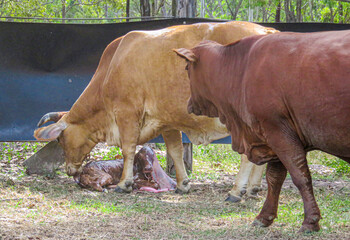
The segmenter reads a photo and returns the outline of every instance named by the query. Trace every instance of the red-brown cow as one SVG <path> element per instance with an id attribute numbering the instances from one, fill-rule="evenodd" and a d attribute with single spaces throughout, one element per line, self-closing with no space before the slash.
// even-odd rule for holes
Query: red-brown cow
<path id="1" fill-rule="evenodd" d="M 267 199 L 260 213 L 254 221 L 254 225 L 269 226 L 277 216 L 278 200 L 281 188 L 288 171 L 301 194 L 304 204 L 304 220 L 300 231 L 318 231 L 321 215 L 313 194 L 312 182 L 305 154 L 311 150 L 318 149 L 334 155 L 350 163 L 350 31 L 332 32 L 308 33 L 277 33 L 272 35 L 248 37 L 225 46 L 212 42 L 205 42 L 190 50 L 186 49 L 176 50 L 179 55 L 187 59 L 191 88 L 191 97 L 188 103 L 188 111 L 197 115 L 218 116 L 231 132 L 233 150 L 247 155 L 250 161 L 257 164 L 268 163 L 266 177 L 268 185 Z"/>

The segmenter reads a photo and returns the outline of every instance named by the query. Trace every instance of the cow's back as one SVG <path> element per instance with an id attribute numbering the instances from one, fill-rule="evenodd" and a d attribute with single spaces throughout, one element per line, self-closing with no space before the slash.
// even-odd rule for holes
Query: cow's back
<path id="1" fill-rule="evenodd" d="M 255 114 L 258 118 L 266 116 L 266 112 L 271 116 L 289 119 L 306 148 L 317 148 L 344 157 L 350 157 L 350 129 L 348 132 L 350 121 L 350 31 L 340 31 L 336 32 L 326 32 L 309 34 L 281 33 L 264 37 L 251 48 L 249 65 L 245 81 L 245 90 L 247 98 L 248 111 Z M 262 108 L 261 102 L 270 101 Z"/>
<path id="2" fill-rule="evenodd" d="M 173 128 L 185 131 L 194 143 L 208 143 L 213 140 L 221 138 L 227 135 L 225 127 L 216 119 L 195 116 L 187 114 L 187 104 L 190 94 L 189 82 L 185 68 L 185 63 L 176 57 L 176 54 L 171 50 L 181 47 L 191 48 L 203 40 L 214 40 L 226 44 L 240 39 L 245 36 L 270 33 L 276 31 L 255 24 L 242 22 L 232 22 L 228 23 L 205 23 L 172 27 L 154 31 L 136 31 L 128 33 L 121 42 L 111 62 L 103 87 L 105 100 L 108 108 L 113 111 L 124 104 L 136 106 L 139 116 L 143 119 L 142 123 L 144 128 L 158 129 L 151 132 L 155 135 L 167 128 Z M 147 135 L 144 140 L 148 141 L 152 136 Z M 125 113 L 121 108 L 120 114 Z"/>

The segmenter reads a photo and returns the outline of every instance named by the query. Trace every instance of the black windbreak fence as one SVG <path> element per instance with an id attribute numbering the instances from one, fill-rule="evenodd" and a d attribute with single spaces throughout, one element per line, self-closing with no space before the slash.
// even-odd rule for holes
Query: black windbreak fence
<path id="1" fill-rule="evenodd" d="M 192 19 L 179 18 L 173 19 L 107 24 L 65 24 L 0 22 L 0 141 L 23 141 L 34 140 L 33 133 L 37 123 L 43 114 L 53 111 L 68 111 L 72 105 L 86 87 L 95 71 L 101 55 L 105 47 L 113 40 L 133 30 L 151 30 L 163 28 L 174 25 L 190 24 L 200 22 L 216 22 L 220 20 L 204 19 Z M 277 28 L 281 31 L 307 32 L 350 29 L 350 24 L 295 23 L 265 23 L 261 25 Z M 220 142 L 228 143 L 230 139 L 226 139 Z M 185 136 L 184 141 L 189 141 Z"/>

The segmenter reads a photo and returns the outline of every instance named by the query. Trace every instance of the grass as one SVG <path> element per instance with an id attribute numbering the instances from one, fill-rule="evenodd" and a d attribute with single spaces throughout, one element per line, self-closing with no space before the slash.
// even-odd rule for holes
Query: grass
<path id="1" fill-rule="evenodd" d="M 350 178 L 350 164 L 336 157 L 326 153 L 319 151 L 313 151 L 309 153 L 308 154 L 309 163 L 314 163 L 323 165 L 335 170 L 334 171 L 337 177 L 345 177 Z"/>
<path id="2" fill-rule="evenodd" d="M 37 238 L 48 239 L 204 239 L 350 239 L 350 191 L 349 172 L 335 157 L 319 152 L 309 153 L 309 163 L 316 166 L 320 165 L 325 168 L 316 169 L 313 173 L 315 196 L 320 207 L 323 218 L 320 222 L 322 228 L 320 232 L 309 235 L 296 233 L 303 221 L 303 205 L 300 195 L 289 179 L 283 189 L 280 198 L 278 217 L 272 226 L 264 229 L 251 227 L 251 223 L 263 205 L 264 197 L 255 200 L 247 199 L 238 204 L 224 202 L 227 193 L 232 187 L 233 178 L 238 171 L 241 156 L 232 152 L 229 145 L 194 146 L 193 150 L 194 160 L 193 171 L 190 176 L 192 180 L 192 191 L 185 195 L 166 193 L 157 194 L 138 192 L 127 194 L 93 192 L 79 188 L 72 179 L 63 174 L 59 174 L 53 179 L 37 176 L 27 176 L 21 164 L 23 160 L 41 146 L 30 143 L 4 143 L 0 149 L 0 239 L 33 239 Z M 92 152 L 91 157 L 105 160 L 114 159 L 117 154 L 121 154 L 120 149 L 113 148 L 106 151 Z M 164 145 L 157 144 L 157 154 L 162 166 L 165 166 Z M 260 196 L 266 196 L 266 182 L 264 188 Z M 16 149 L 22 149 L 19 154 Z"/>

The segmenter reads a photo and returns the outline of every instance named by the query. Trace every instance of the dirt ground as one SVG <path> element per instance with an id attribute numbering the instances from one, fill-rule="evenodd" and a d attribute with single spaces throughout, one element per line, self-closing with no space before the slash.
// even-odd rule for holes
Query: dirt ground
<path id="1" fill-rule="evenodd" d="M 235 204 L 224 201 L 234 181 L 234 176 L 223 173 L 218 180 L 191 181 L 192 191 L 185 195 L 178 195 L 173 192 L 157 193 L 134 192 L 130 194 L 119 194 L 114 192 L 104 193 L 95 192 L 78 187 L 72 178 L 68 177 L 64 174 L 59 174 L 52 179 L 40 176 L 28 176 L 21 165 L 24 158 L 15 160 L 0 160 L 0 239 L 178 239 L 350 239 L 350 205 L 341 203 L 350 200 L 350 182 L 339 179 L 335 180 L 319 179 L 314 181 L 315 193 L 324 218 L 321 222 L 322 229 L 319 233 L 308 235 L 297 233 L 303 218 L 302 202 L 297 190 L 289 179 L 285 181 L 280 199 L 280 208 L 279 217 L 270 228 L 260 228 L 252 227 L 251 223 L 262 207 L 267 186 L 264 179 L 262 184 L 263 190 L 258 199 L 244 199 L 241 203 Z M 324 167 L 317 165 L 311 167 L 315 171 L 332 171 Z"/>

